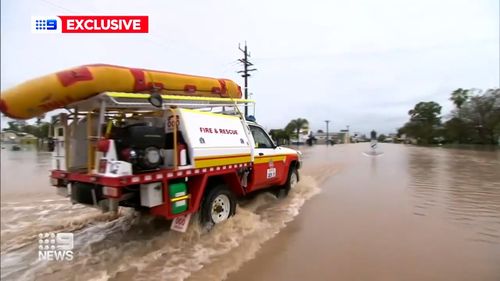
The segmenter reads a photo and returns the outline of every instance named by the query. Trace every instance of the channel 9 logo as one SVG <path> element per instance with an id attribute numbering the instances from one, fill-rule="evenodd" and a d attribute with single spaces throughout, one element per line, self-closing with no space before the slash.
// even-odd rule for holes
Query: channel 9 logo
<path id="1" fill-rule="evenodd" d="M 55 17 L 32 17 L 31 22 L 31 31 L 34 33 L 61 33 L 61 21 L 59 18 Z"/>
<path id="2" fill-rule="evenodd" d="M 39 257 L 39 260 L 52 261 L 69 261 L 73 260 L 74 256 L 72 251 L 74 247 L 74 238 L 73 233 L 50 233 L 39 233 L 38 238 L 39 249 L 38 253 Z"/>
<path id="3" fill-rule="evenodd" d="M 59 33 L 148 33 L 149 29 L 149 17 L 141 15 L 137 16 L 129 15 L 96 15 L 92 16 L 86 15 L 82 16 L 66 15 L 61 15 L 57 16 L 33 16 L 31 19 L 31 31 L 34 33 L 48 34 L 53 33 L 61 34 Z"/>
<path id="4" fill-rule="evenodd" d="M 35 22 L 36 30 L 56 30 L 57 28 L 57 20 L 53 19 L 49 19 L 45 20 L 36 20 Z"/>

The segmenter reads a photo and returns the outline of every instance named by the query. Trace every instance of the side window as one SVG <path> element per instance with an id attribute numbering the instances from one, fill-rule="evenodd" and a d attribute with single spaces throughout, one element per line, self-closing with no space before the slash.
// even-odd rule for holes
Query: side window
<path id="1" fill-rule="evenodd" d="M 273 146 L 272 142 L 266 133 L 261 128 L 253 126 L 250 126 L 250 129 L 253 136 L 255 142 L 256 148 L 273 148 Z"/>

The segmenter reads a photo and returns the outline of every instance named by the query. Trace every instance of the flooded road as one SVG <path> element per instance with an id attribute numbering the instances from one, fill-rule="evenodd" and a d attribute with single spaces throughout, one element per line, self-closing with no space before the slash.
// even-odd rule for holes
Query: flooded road
<path id="1" fill-rule="evenodd" d="M 1 173 L 1 276 L 3 280 L 219 280 L 232 280 L 500 280 L 500 152 L 417 147 L 387 144 L 379 145 L 383 155 L 373 157 L 362 154 L 368 150 L 368 143 L 304 148 L 304 164 L 300 183 L 286 200 L 277 200 L 269 194 L 260 194 L 253 200 L 240 204 L 235 217 L 205 234 L 193 223 L 186 234 L 174 233 L 163 220 L 140 215 L 125 208 L 116 216 L 101 213 L 96 210 L 78 205 L 71 205 L 68 200 L 56 195 L 48 183 L 48 170 L 50 166 L 50 154 L 31 151 L 14 152 L 2 150 Z M 63 262 L 38 262 L 38 235 L 42 232 L 71 232 L 75 234 L 74 260 Z"/>

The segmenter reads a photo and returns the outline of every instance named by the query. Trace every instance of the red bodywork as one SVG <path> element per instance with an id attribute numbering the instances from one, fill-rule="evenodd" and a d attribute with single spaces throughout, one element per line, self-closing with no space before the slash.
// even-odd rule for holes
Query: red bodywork
<path id="1" fill-rule="evenodd" d="M 121 189 L 132 185 L 136 185 L 161 181 L 163 188 L 163 204 L 155 207 L 150 208 L 150 213 L 154 215 L 162 216 L 168 219 L 172 219 L 178 216 L 189 214 L 198 211 L 205 189 L 209 180 L 216 179 L 223 182 L 228 185 L 232 192 L 239 197 L 243 196 L 250 192 L 272 186 L 285 184 L 288 177 L 288 167 L 292 165 L 299 165 L 298 159 L 292 155 L 288 155 L 286 161 L 280 161 L 273 164 L 277 169 L 277 175 L 275 179 L 269 180 L 261 178 L 269 166 L 268 162 L 258 164 L 248 163 L 202 168 L 177 170 L 167 169 L 161 169 L 157 171 L 128 176 L 112 177 L 103 176 L 92 174 L 54 170 L 51 171 L 51 178 L 63 183 L 65 187 L 67 183 L 76 182 L 87 183 L 114 188 L 118 188 L 117 196 L 104 196 L 108 198 L 119 198 L 122 194 Z M 168 189 L 169 181 L 179 180 L 187 177 L 187 184 L 189 197 L 187 211 L 177 214 L 172 214 Z M 246 170 L 250 171 L 248 179 L 247 187 L 242 187 L 240 175 Z"/>

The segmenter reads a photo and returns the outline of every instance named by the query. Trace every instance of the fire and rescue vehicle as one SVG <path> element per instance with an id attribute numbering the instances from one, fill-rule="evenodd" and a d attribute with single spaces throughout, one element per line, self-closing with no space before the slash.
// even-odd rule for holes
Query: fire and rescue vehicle
<path id="1" fill-rule="evenodd" d="M 51 183 L 61 195 L 69 197 L 72 202 L 97 207 L 104 211 L 117 211 L 119 207 L 128 207 L 173 221 L 172 229 L 185 232 L 192 213 L 199 212 L 200 221 L 205 225 L 213 225 L 226 220 L 235 213 L 237 199 L 261 190 L 268 190 L 283 198 L 298 181 L 301 162 L 301 152 L 276 145 L 262 127 L 254 122 L 246 120 L 239 108 L 252 101 L 217 93 L 217 87 L 212 87 L 211 96 L 189 95 L 200 89 L 195 86 L 180 86 L 180 90 L 172 94 L 155 86 L 148 92 L 105 92 L 89 95 L 81 87 L 95 89 L 92 80 L 79 74 L 80 68 L 71 73 L 47 78 L 46 82 L 60 81 L 63 85 L 63 89 L 69 93 L 68 87 L 80 87 L 73 90 L 86 95 L 75 103 L 71 98 L 65 107 L 70 113 L 61 113 L 53 128 L 54 147 L 53 156 L 53 169 L 50 175 Z M 34 100 L 21 100 L 15 91 L 36 93 L 36 88 L 31 85 L 22 85 L 2 95 L 2 111 L 7 114 L 29 117 L 33 112 L 32 108 L 40 108 Z M 88 67 L 90 75 L 102 71 L 102 65 Z M 223 88 L 231 81 L 215 80 Z M 132 76 L 137 86 L 137 71 L 131 69 Z M 49 90 L 56 92 L 62 86 L 58 84 Z M 17 104 L 26 104 L 25 108 L 11 106 Z M 69 77 L 75 81 L 64 84 Z M 41 108 L 41 112 L 54 108 Z"/>

